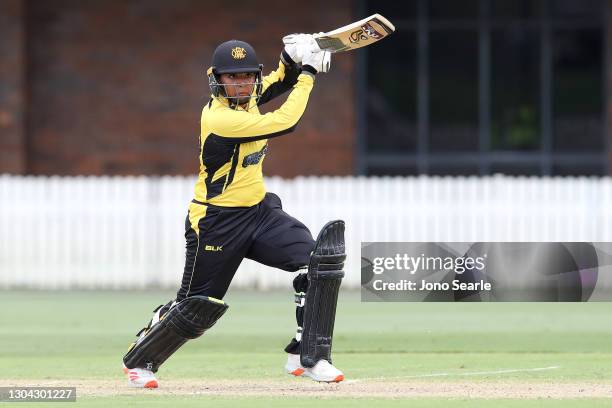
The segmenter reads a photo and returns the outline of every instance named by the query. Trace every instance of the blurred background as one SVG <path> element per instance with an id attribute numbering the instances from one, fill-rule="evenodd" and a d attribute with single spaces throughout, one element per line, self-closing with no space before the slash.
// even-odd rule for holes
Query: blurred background
<path id="1" fill-rule="evenodd" d="M 366 67 L 357 84 L 362 96 L 356 99 L 364 103 L 359 114 L 363 116 L 357 172 L 367 174 L 397 174 L 484 175 L 498 173 L 518 175 L 607 175 L 609 171 L 609 144 L 606 130 L 610 112 L 607 108 L 609 76 L 610 1 L 534 0 L 422 0 L 402 3 L 401 7 L 389 2 L 366 3 L 368 11 L 383 10 L 398 24 L 397 36 L 359 55 L 360 61 L 356 67 Z"/>
<path id="2" fill-rule="evenodd" d="M 326 31 L 379 11 L 396 25 L 397 33 L 375 46 L 335 56 L 331 73 L 320 79 L 297 136 L 275 140 L 266 164 L 267 174 L 289 177 L 300 175 L 526 174 L 531 175 L 608 175 L 610 166 L 607 126 L 611 113 L 607 106 L 610 80 L 608 42 L 612 25 L 612 2 L 599 0 L 413 0 L 404 2 L 355 0 L 317 1 L 294 5 L 288 10 L 283 1 L 249 2 L 236 5 L 221 1 L 149 1 L 3 0 L 0 5 L 0 156 L 0 172 L 15 174 L 104 175 L 190 175 L 198 170 L 193 155 L 201 106 L 206 102 L 208 91 L 204 73 L 216 44 L 235 37 L 253 43 L 267 71 L 275 68 L 282 45 L 280 37 L 292 32 Z"/>
<path id="3" fill-rule="evenodd" d="M 276 68 L 283 34 L 326 31 L 378 12 L 393 21 L 397 32 L 377 45 L 333 56 L 331 73 L 319 76 L 307 110 L 295 134 L 272 140 L 265 162 L 268 189 L 280 195 L 288 212 L 307 223 L 314 235 L 327 220 L 337 217 L 346 219 L 349 251 L 347 286 L 359 287 L 359 243 L 370 241 L 612 241 L 612 193 L 609 127 L 612 111 L 608 106 L 611 79 L 609 41 L 612 30 L 612 0 L 412 0 L 403 2 L 351 0 L 288 3 L 279 1 L 227 3 L 223 1 L 103 0 L 1 0 L 0 5 L 0 175 L 0 287 L 174 288 L 180 281 L 184 253 L 183 220 L 198 169 L 197 148 L 201 107 L 208 101 L 208 85 L 204 73 L 216 44 L 234 38 L 252 43 L 267 72 Z M 266 288 L 287 285 L 291 276 L 246 261 L 237 276 L 236 286 Z M 263 111 L 275 110 L 283 100 L 271 103 Z"/>

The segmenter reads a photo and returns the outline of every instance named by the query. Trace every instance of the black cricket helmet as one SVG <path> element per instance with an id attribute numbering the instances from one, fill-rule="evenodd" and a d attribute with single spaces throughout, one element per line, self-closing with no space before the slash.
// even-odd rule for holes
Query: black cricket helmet
<path id="1" fill-rule="evenodd" d="M 212 57 L 212 65 L 207 72 L 210 88 L 213 96 L 222 96 L 229 99 L 238 99 L 236 98 L 228 98 L 225 89 L 225 85 L 221 84 L 219 80 L 219 75 L 230 73 L 256 73 L 256 78 L 255 83 L 256 91 L 254 97 L 258 99 L 261 95 L 262 85 L 262 76 L 263 64 L 260 64 L 254 49 L 251 45 L 243 41 L 235 40 L 230 40 L 219 45 L 215 50 Z M 237 101 L 231 101 L 229 102 L 237 103 Z"/>

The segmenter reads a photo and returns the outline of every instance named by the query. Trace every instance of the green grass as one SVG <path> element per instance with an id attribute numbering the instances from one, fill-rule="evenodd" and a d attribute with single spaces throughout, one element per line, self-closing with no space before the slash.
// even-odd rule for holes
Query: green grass
<path id="1" fill-rule="evenodd" d="M 130 397 L 122 396 L 93 400 L 86 400 L 87 407 L 127 406 L 132 407 L 161 407 L 176 406 L 194 408 L 202 408 L 208 406 L 216 408 L 254 407 L 271 408 L 302 407 L 306 408 L 321 407 L 366 408 L 393 408 L 397 407 L 424 408 L 436 408 L 440 407 L 459 408 L 523 408 L 527 407 L 550 408 L 569 408 L 608 407 L 612 406 L 612 401 L 605 399 L 599 399 L 535 400 L 531 401 L 506 399 L 488 400 L 462 399 L 447 399 L 433 398 L 404 400 L 380 399 L 374 399 L 330 400 L 306 398 L 294 398 L 290 400 L 277 398 L 230 398 L 208 397 L 204 398 L 192 397 Z M 53 407 L 74 407 L 74 404 L 64 403 L 66 404 L 53 404 Z"/>
<path id="2" fill-rule="evenodd" d="M 484 304 L 418 303 L 360 303 L 358 293 L 342 292 L 337 319 L 333 361 L 350 379 L 411 376 L 447 373 L 444 377 L 428 377 L 427 381 L 482 380 L 581 382 L 612 382 L 612 303 L 488 303 Z M 20 292 L 0 292 L 0 379 L 112 379 L 120 377 L 121 358 L 137 330 L 149 320 L 151 309 L 173 296 L 168 292 Z M 238 372 L 243 379 L 263 378 L 287 380 L 282 368 L 285 357 L 282 350 L 292 335 L 295 324 L 291 293 L 249 293 L 234 291 L 225 298 L 232 307 L 211 331 L 196 341 L 190 342 L 168 361 L 160 372 L 160 378 L 217 379 L 234 378 Z M 274 397 L 240 398 L 221 397 L 157 396 L 153 394 L 139 397 L 128 396 L 79 398 L 78 406 L 95 406 L 202 406 L 203 401 L 213 402 L 216 408 L 226 406 L 286 406 L 288 400 Z M 612 400 L 598 401 L 593 399 L 544 401 L 536 400 L 470 400 L 452 399 L 452 407 L 523 407 L 538 406 L 572 407 L 612 405 Z M 336 399 L 316 400 L 325 406 L 402 406 L 402 400 Z M 543 367 L 560 366 L 555 370 L 463 376 L 466 373 Z M 449 406 L 449 399 L 411 399 L 411 407 Z M 290 401 L 306 406 L 313 402 L 301 397 Z"/>

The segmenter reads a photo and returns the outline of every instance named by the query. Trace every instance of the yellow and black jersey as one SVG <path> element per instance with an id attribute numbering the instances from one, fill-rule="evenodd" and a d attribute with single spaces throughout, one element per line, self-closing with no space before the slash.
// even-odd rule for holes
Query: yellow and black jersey
<path id="1" fill-rule="evenodd" d="M 231 107 L 224 97 L 214 97 L 203 109 L 201 119 L 200 150 L 200 168 L 199 177 L 195 187 L 195 201 L 202 203 L 227 207 L 248 207 L 258 204 L 264 197 L 266 192 L 263 180 L 262 165 L 267 149 L 267 139 L 283 135 L 293 131 L 304 112 L 314 81 L 314 76 L 306 72 L 302 73 L 296 65 L 287 65 L 281 60 L 277 69 L 263 78 L 262 93 L 256 105 L 246 110 L 240 107 Z M 286 101 L 278 110 L 262 115 L 256 107 L 293 88 Z"/>

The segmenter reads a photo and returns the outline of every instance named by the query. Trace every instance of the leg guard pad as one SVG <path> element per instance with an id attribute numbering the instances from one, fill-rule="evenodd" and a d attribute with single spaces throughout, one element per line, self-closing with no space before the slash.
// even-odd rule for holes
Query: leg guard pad
<path id="1" fill-rule="evenodd" d="M 225 302 L 204 296 L 191 296 L 178 303 L 162 316 L 160 321 L 152 326 L 146 334 L 140 337 L 123 358 L 124 364 L 129 368 L 145 368 L 156 372 L 160 365 L 188 340 L 197 338 L 214 325 L 219 318 L 224 314 L 228 307 Z"/>
<path id="2" fill-rule="evenodd" d="M 321 231 L 315 244 L 315 248 L 311 256 L 308 273 L 308 289 L 306 293 L 304 316 L 304 323 L 301 342 L 300 359 L 303 367 L 313 367 L 319 360 L 324 359 L 331 363 L 331 353 L 333 332 L 339 288 L 341 281 L 344 276 L 343 267 L 345 258 L 344 221 L 332 221 L 325 225 Z"/>

